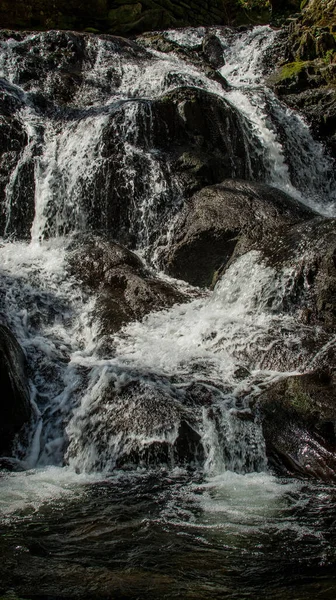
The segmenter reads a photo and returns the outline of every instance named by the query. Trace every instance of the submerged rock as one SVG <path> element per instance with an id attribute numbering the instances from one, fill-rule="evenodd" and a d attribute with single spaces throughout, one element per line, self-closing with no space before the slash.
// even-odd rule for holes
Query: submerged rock
<path id="1" fill-rule="evenodd" d="M 138 256 L 120 245 L 102 238 L 87 236 L 76 249 L 72 250 L 68 257 L 69 271 L 97 294 L 97 300 L 95 308 L 95 315 L 101 323 L 100 334 L 108 334 L 116 332 L 125 324 L 133 320 L 140 320 L 149 312 L 172 306 L 174 303 L 186 301 L 186 296 L 175 287 L 166 281 L 153 276 Z"/>
<path id="2" fill-rule="evenodd" d="M 16 435 L 30 419 L 32 414 L 26 368 L 26 359 L 22 349 L 10 329 L 4 324 L 0 323 L 0 376 L 2 389 L 1 396 L 0 445 L 0 454 L 5 454 L 10 453 L 13 442 Z"/>
<path id="3" fill-rule="evenodd" d="M 258 404 L 261 417 L 266 446 L 266 451 L 270 465 L 278 474 L 308 477 L 312 477 L 326 481 L 336 481 L 336 438 L 335 434 L 336 418 L 336 388 L 334 379 L 328 372 L 319 371 L 302 375 L 289 377 L 276 383 L 260 396 Z"/>
<path id="4" fill-rule="evenodd" d="M 224 268 L 233 257 L 257 246 L 261 241 L 276 236 L 281 239 L 283 227 L 289 228 L 294 223 L 313 218 L 314 214 L 311 210 L 290 197 L 283 192 L 270 186 L 247 181 L 227 180 L 217 185 L 206 187 L 192 197 L 185 205 L 175 224 L 171 244 L 161 260 L 169 275 L 185 280 L 194 285 L 201 286 L 210 286 L 218 276 L 218 272 Z"/>

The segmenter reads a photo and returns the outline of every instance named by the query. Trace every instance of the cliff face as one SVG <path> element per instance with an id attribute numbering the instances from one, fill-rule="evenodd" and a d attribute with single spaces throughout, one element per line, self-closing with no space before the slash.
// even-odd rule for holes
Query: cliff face
<path id="1" fill-rule="evenodd" d="M 271 3 L 267 0 L 112 0 L 55 0 L 51 3 L 46 0 L 0 0 L 0 23 L 3 28 L 22 29 L 66 29 L 98 31 L 122 35 L 135 34 L 145 31 L 173 27 L 207 25 L 216 25 L 236 23 L 260 23 L 269 21 Z"/>

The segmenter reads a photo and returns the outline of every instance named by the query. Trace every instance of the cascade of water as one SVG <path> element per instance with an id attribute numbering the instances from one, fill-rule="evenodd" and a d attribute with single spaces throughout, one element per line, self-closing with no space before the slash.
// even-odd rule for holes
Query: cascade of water
<path id="1" fill-rule="evenodd" d="M 84 36 L 80 39 L 83 74 L 68 102 L 52 101 L 48 95 L 63 78 L 61 67 L 46 77 L 30 73 L 32 56 L 39 55 L 42 62 L 47 56 L 43 48 L 52 34 L 39 34 L 1 42 L 0 73 L 21 91 L 20 121 L 30 135 L 6 188 L 7 235 L 15 233 L 11 228 L 13 188 L 23 162 L 33 160 L 35 172 L 35 214 L 31 229 L 32 245 L 7 242 L 0 249 L 3 265 L 1 307 L 26 351 L 31 365 L 34 391 L 43 422 L 26 459 L 28 465 L 61 464 L 64 459 L 77 471 L 108 470 L 139 453 L 143 462 L 151 460 L 175 465 L 180 454 L 214 472 L 231 468 L 244 472 L 266 467 L 261 427 L 249 419 L 249 405 L 242 397 L 255 392 L 285 371 L 303 368 L 305 359 L 294 318 L 282 313 L 282 303 L 292 279 L 292 272 L 279 273 L 261 264 L 257 253 L 249 253 L 233 264 L 213 293 L 127 326 L 111 343 L 110 356 L 102 359 L 98 353 L 92 315 L 95 299 L 68 271 L 66 261 L 68 240 L 61 238 L 77 230 L 107 229 L 117 238 L 141 249 L 151 246 L 163 231 L 169 238 L 169 225 L 183 198 L 183 184 L 154 142 L 153 101 L 182 86 L 203 90 L 236 106 L 248 178 L 256 176 L 251 157 L 254 148 L 270 183 L 297 194 L 296 186 L 313 191 L 309 201 L 314 204 L 314 188 L 324 193 L 325 199 L 317 207 L 323 211 L 333 210 L 333 178 L 329 177 L 330 163 L 316 144 L 313 155 L 305 151 L 311 140 L 307 127 L 277 102 L 271 93 L 263 89 L 260 68 L 263 53 L 277 35 L 266 27 L 241 34 L 226 29 L 216 31 L 223 44 L 226 62 L 222 70 L 233 88 L 228 91 L 185 58 L 111 40 Z M 204 35 L 203 28 L 192 32 L 172 32 L 163 35 L 187 47 L 198 45 Z M 295 159 L 287 160 L 293 146 L 293 119 L 299 129 Z M 286 349 L 291 359 L 274 365 L 278 345 Z M 286 132 L 286 144 L 280 142 L 276 123 Z M 47 107 L 42 107 L 40 94 L 45 94 Z M 179 117 L 186 119 L 181 103 Z M 302 182 L 308 170 L 312 179 Z"/>
<path id="2" fill-rule="evenodd" d="M 322 145 L 314 141 L 307 125 L 297 113 L 282 104 L 264 84 L 265 76 L 271 67 L 265 62 L 264 54 L 276 39 L 277 32 L 265 27 L 256 27 L 247 34 L 223 35 L 218 31 L 224 50 L 225 64 L 221 71 L 233 88 L 227 95 L 227 99 L 233 103 L 238 109 L 250 119 L 258 136 L 262 140 L 264 148 L 264 156 L 267 172 L 267 181 L 292 195 L 321 213 L 330 216 L 336 215 L 336 183 L 333 161 L 325 155 Z M 285 130 L 285 136 L 281 135 L 281 130 Z"/>

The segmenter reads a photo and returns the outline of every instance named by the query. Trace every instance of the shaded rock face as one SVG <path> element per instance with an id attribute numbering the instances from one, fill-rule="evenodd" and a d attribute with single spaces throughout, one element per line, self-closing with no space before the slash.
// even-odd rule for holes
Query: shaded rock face
<path id="1" fill-rule="evenodd" d="M 0 454 L 4 455 L 10 453 L 12 444 L 17 433 L 19 433 L 25 424 L 28 424 L 32 414 L 32 410 L 29 398 L 29 392 L 28 381 L 26 371 L 26 360 L 22 349 L 14 336 L 5 324 L 0 323 L 0 374 L 2 391 L 1 396 L 0 445 Z"/>
<path id="2" fill-rule="evenodd" d="M 205 188 L 193 196 L 183 209 L 174 226 L 173 241 L 166 254 L 161 259 L 168 273 L 196 285 L 203 287 L 215 282 L 219 272 L 224 268 L 232 258 L 257 245 L 264 239 L 276 235 L 281 238 L 281 228 L 288 227 L 299 221 L 311 219 L 314 213 L 282 192 L 269 186 L 251 182 L 227 180 L 218 185 Z"/>
<path id="3" fill-rule="evenodd" d="M 312 477 L 326 481 L 336 481 L 336 439 L 335 435 L 336 415 L 336 390 L 334 380 L 328 372 L 318 371 L 309 374 L 290 377 L 276 383 L 260 396 L 258 405 L 261 417 L 269 463 L 278 474 L 308 477 Z"/>
<path id="4" fill-rule="evenodd" d="M 52 4 L 42 0 L 27 1 L 17 0 L 14 6 L 6 0 L 0 6 L 0 15 L 2 26 L 6 28 L 43 29 L 87 29 L 94 32 L 100 31 L 123 35 L 132 35 L 144 31 L 161 29 L 173 27 L 227 24 L 236 19 L 239 23 L 244 22 L 249 22 L 250 12 L 254 22 L 267 22 L 270 16 L 269 5 L 266 0 L 258 0 L 257 9 L 250 11 L 248 6 L 243 11 L 240 4 L 232 0 L 210 0 L 205 4 L 200 0 L 193 0 L 185 2 L 181 0 L 143 0 L 139 2 L 135 0 L 84 0 L 80 2 L 76 0 L 57 0 Z"/>
<path id="5" fill-rule="evenodd" d="M 81 241 L 78 248 L 71 251 L 68 258 L 69 272 L 81 280 L 83 284 L 95 292 L 97 296 L 95 308 L 95 316 L 101 322 L 100 331 L 101 335 L 114 333 L 131 320 L 140 320 L 149 312 L 172 306 L 175 302 L 183 302 L 187 297 L 174 286 L 152 275 L 138 257 L 134 253 L 115 243 L 93 236 Z"/>

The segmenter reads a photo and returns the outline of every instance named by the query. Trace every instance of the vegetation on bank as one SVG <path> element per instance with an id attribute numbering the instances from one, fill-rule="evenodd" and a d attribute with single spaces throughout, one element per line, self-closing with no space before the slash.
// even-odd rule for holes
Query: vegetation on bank
<path id="1" fill-rule="evenodd" d="M 69 29 L 89 31 L 94 33 L 103 32 L 124 35 L 131 35 L 147 31 L 171 27 L 234 24 L 232 25 L 266 23 L 271 21 L 272 11 L 287 13 L 299 8 L 299 0 L 284 0 L 279 5 L 279 0 L 209 0 L 205 2 L 201 0 L 56 0 L 52 3 L 45 0 L 18 0 L 14 3 L 10 0 L 0 0 L 0 21 L 3 28 L 47 30 L 45 29 Z"/>

